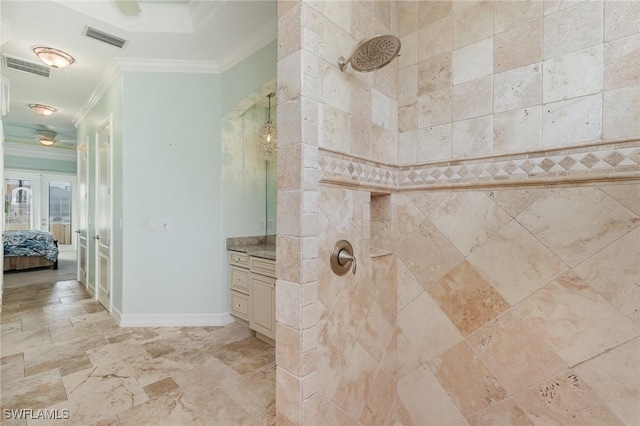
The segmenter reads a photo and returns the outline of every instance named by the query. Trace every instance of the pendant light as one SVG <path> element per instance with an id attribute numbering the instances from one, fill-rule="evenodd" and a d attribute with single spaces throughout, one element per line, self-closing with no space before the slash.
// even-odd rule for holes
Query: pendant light
<path id="1" fill-rule="evenodd" d="M 275 159 L 277 152 L 277 130 L 271 118 L 271 99 L 276 94 L 272 92 L 267 95 L 269 103 L 267 120 L 265 122 L 260 128 L 256 137 L 256 144 L 261 157 L 266 161 Z"/>

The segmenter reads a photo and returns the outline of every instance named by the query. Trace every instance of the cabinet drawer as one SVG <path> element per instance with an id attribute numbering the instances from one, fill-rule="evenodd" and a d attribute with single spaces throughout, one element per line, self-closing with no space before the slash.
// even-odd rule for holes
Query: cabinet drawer
<path id="1" fill-rule="evenodd" d="M 247 295 L 233 291 L 230 292 L 231 298 L 231 314 L 248 321 L 250 320 L 249 313 L 249 298 Z"/>
<path id="2" fill-rule="evenodd" d="M 251 272 L 263 275 L 274 278 L 276 278 L 276 268 L 275 261 L 267 259 L 260 258 L 254 257 L 250 257 L 250 268 Z"/>
<path id="3" fill-rule="evenodd" d="M 249 268 L 249 257 L 246 253 L 230 251 L 230 264 L 245 268 Z"/>
<path id="4" fill-rule="evenodd" d="M 237 291 L 242 293 L 249 294 L 249 272 L 247 269 L 239 268 L 234 266 L 230 266 L 230 288 Z"/>

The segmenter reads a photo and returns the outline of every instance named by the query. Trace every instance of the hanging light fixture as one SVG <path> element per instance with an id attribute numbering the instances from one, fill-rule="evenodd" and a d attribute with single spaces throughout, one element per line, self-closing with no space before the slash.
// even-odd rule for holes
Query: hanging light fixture
<path id="1" fill-rule="evenodd" d="M 265 159 L 265 161 L 273 160 L 276 156 L 277 152 L 277 130 L 271 118 L 271 99 L 276 94 L 272 92 L 267 95 L 269 101 L 268 114 L 267 119 L 260 129 L 256 137 L 256 144 L 261 157 Z"/>
<path id="2" fill-rule="evenodd" d="M 38 134 L 39 143 L 45 146 L 50 146 L 56 143 L 57 142 L 56 138 L 57 134 L 55 132 L 46 130 L 40 130 L 39 129 Z"/>
<path id="3" fill-rule="evenodd" d="M 57 109 L 51 106 L 42 104 L 29 104 L 30 109 L 41 116 L 48 116 L 56 112 L 58 110 Z"/>
<path id="4" fill-rule="evenodd" d="M 48 47 L 40 46 L 33 49 L 34 53 L 38 56 L 40 60 L 49 66 L 55 68 L 65 68 L 71 65 L 75 61 L 72 56 L 62 51 Z"/>

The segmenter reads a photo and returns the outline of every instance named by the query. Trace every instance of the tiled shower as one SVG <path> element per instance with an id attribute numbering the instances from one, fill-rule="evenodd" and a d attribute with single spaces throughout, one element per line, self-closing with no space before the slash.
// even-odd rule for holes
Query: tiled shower
<path id="1" fill-rule="evenodd" d="M 279 5 L 278 94 L 279 153 L 278 157 L 277 418 L 283 424 L 443 425 L 448 424 L 638 424 L 640 420 L 640 313 L 640 3 L 629 1 L 280 1 Z M 348 55 L 359 40 L 381 33 L 397 34 L 402 40 L 401 56 L 383 69 L 370 73 L 338 70 L 337 57 Z M 351 240 L 358 263 L 357 273 L 338 277 L 329 268 L 329 251 L 338 239 Z"/>

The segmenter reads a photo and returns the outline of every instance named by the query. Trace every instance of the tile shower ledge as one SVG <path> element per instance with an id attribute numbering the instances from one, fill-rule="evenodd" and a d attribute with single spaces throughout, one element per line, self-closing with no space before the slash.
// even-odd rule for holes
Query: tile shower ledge
<path id="1" fill-rule="evenodd" d="M 227 250 L 245 253 L 251 256 L 272 260 L 276 260 L 276 253 L 275 236 L 252 236 L 250 237 L 239 237 L 227 238 L 226 245 Z"/>

